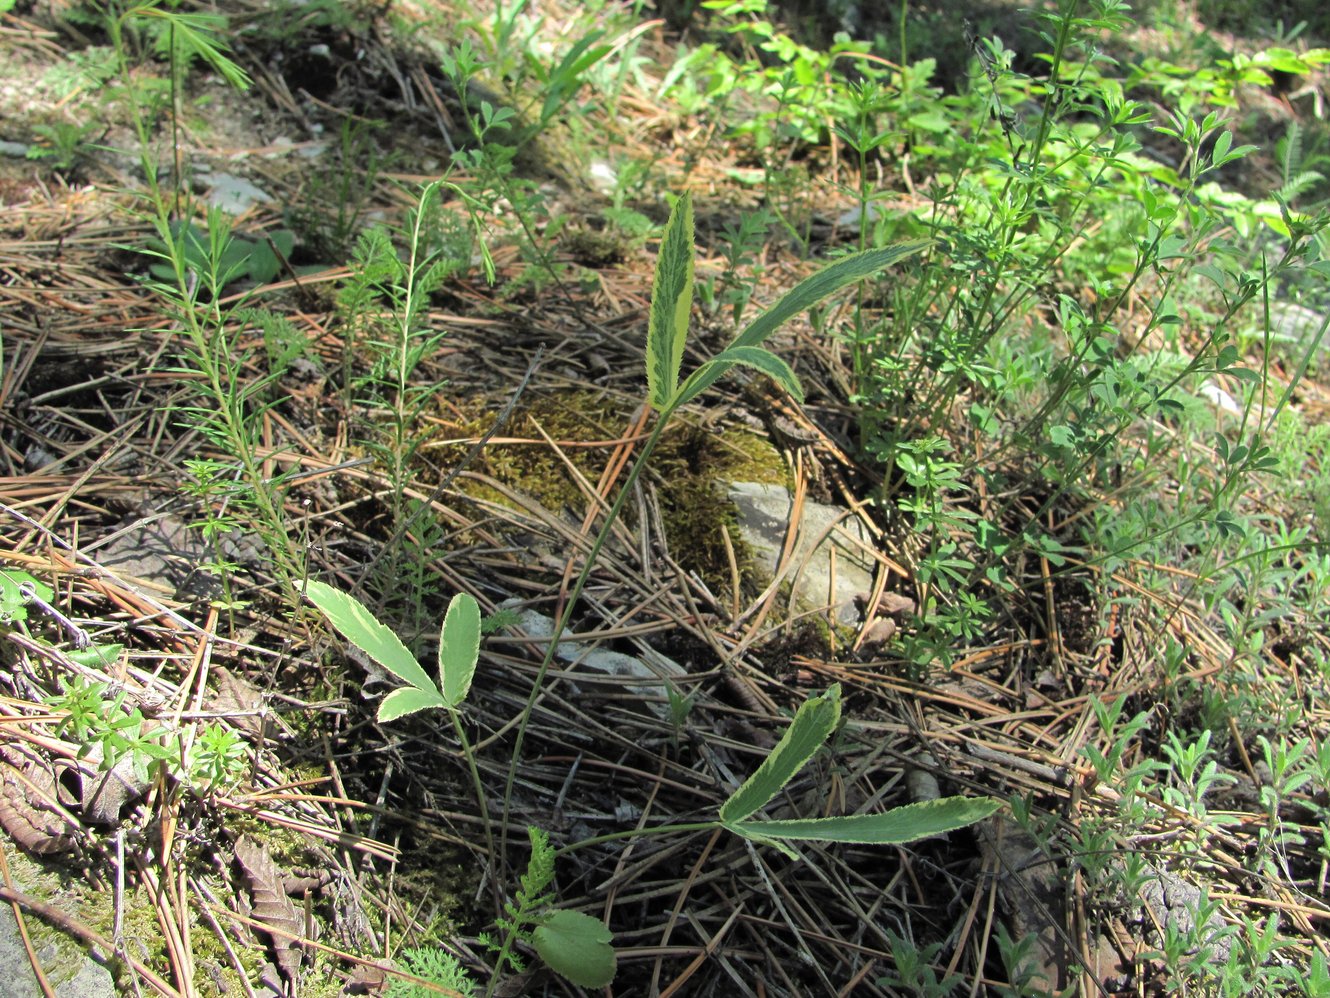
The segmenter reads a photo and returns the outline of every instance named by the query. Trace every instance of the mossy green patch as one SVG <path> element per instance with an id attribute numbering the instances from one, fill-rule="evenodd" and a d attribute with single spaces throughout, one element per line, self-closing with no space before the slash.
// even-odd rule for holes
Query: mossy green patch
<path id="1" fill-rule="evenodd" d="M 56 861 L 35 859 L 18 850 L 8 850 L 7 857 L 11 876 L 18 890 L 55 908 L 109 940 L 115 937 L 117 902 L 110 888 L 98 890 Z M 120 934 L 134 955 L 156 971 L 164 975 L 169 971 L 161 931 L 153 903 L 143 890 L 128 886 L 120 899 Z M 36 952 L 42 955 L 44 971 L 54 987 L 60 987 L 73 977 L 85 960 L 87 951 L 77 940 L 30 913 L 25 913 L 25 921 Z M 122 977 L 127 968 L 111 965 L 112 973 Z"/>
<path id="2" fill-rule="evenodd" d="M 721 531 L 728 531 L 742 575 L 747 573 L 746 561 L 734 522 L 734 511 L 722 483 L 739 480 L 788 485 L 788 471 L 778 451 L 759 435 L 748 430 L 708 426 L 679 415 L 662 437 L 648 469 L 646 478 L 657 492 L 669 553 L 685 570 L 697 573 L 716 594 L 729 595 L 733 585 L 730 561 Z M 472 467 L 509 489 L 531 497 L 544 508 L 580 519 L 589 503 L 571 468 L 591 487 L 595 487 L 616 444 L 632 420 L 633 403 L 609 393 L 580 390 L 542 396 L 519 408 L 499 434 L 507 442 L 488 445 Z M 471 480 L 462 487 L 475 498 L 511 506 L 502 492 Z M 477 414 L 463 425 L 463 434 L 478 436 L 488 430 L 493 416 L 477 402 Z M 626 522 L 633 527 L 633 509 L 630 503 L 625 512 Z M 563 456 L 544 440 L 554 440 Z"/>

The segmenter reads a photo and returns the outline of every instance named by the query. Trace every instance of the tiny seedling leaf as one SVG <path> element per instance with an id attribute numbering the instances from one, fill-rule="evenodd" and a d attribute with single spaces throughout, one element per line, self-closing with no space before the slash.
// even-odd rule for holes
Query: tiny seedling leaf
<path id="1" fill-rule="evenodd" d="M 556 910 L 533 932 L 533 941 L 539 956 L 553 970 L 574 984 L 589 988 L 602 988 L 608 986 L 614 978 L 617 961 L 616 954 L 610 943 L 613 934 L 601 921 L 585 914 L 566 910 Z"/>
<path id="2" fill-rule="evenodd" d="M 840 720 L 840 686 L 836 683 L 822 695 L 808 699 L 799 709 L 781 740 L 753 774 L 721 807 L 719 814 L 722 823 L 730 827 L 748 817 L 771 800 L 812 757 L 835 729 Z"/>
<path id="3" fill-rule="evenodd" d="M 27 620 L 27 606 L 31 601 L 31 594 L 45 602 L 50 602 L 54 595 L 52 588 L 25 571 L 0 569 L 0 622 L 18 621 Z"/>
<path id="4" fill-rule="evenodd" d="M 691 196 L 686 192 L 676 202 L 666 226 L 656 264 L 649 318 L 647 345 L 647 367 L 649 400 L 658 411 L 664 411 L 676 393 L 692 305 L 694 276 L 694 229 Z"/>
<path id="5" fill-rule="evenodd" d="M 988 817 L 1001 807 L 1000 802 L 987 798 L 949 797 L 906 805 L 884 813 L 797 820 L 742 821 L 726 825 L 733 831 L 746 837 L 773 840 L 805 840 L 884 845 L 899 845 L 962 828 Z"/>
<path id="6" fill-rule="evenodd" d="M 446 704 L 453 709 L 467 697 L 476 669 L 481 633 L 481 615 L 477 601 L 470 594 L 459 593 L 451 600 L 442 627 L 439 651 L 439 668 Z"/>
<path id="7" fill-rule="evenodd" d="M 428 689 L 405 687 L 393 691 L 386 696 L 380 705 L 377 717 L 380 722 L 390 722 L 409 714 L 432 708 L 442 708 L 448 706 L 443 697 L 432 687 Z"/>
<path id="8" fill-rule="evenodd" d="M 328 619 L 343 636 L 391 674 L 422 691 L 432 694 L 442 704 L 442 698 L 434 684 L 396 634 L 383 624 L 357 599 L 320 581 L 308 581 L 305 595 Z"/>
<path id="9" fill-rule="evenodd" d="M 115 665 L 124 649 L 124 645 L 119 643 L 114 643 L 103 645 L 95 644 L 83 649 L 77 649 L 67 652 L 69 659 L 77 664 L 86 668 L 99 669 L 105 669 Z"/>

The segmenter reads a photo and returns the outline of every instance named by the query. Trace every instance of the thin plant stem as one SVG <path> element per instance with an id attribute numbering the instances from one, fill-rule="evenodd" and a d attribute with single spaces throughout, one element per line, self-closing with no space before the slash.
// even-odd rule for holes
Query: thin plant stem
<path id="1" fill-rule="evenodd" d="M 519 721 L 505 782 L 500 845 L 501 855 L 506 856 L 507 840 L 512 790 L 528 724 L 536 702 L 542 692 L 545 678 L 552 664 L 562 634 L 569 622 L 601 550 L 608 539 L 609 535 L 650 456 L 656 446 L 675 408 L 671 406 L 661 413 L 637 460 L 628 473 L 612 505 L 605 515 L 604 522 L 563 605 Z"/>

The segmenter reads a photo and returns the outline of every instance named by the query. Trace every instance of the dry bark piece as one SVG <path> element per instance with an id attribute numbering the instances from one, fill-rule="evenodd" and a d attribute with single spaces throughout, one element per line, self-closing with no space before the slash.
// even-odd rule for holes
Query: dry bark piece
<path id="1" fill-rule="evenodd" d="M 270 938 L 273 955 L 284 977 L 294 987 L 297 981 L 302 959 L 302 952 L 297 941 L 303 933 L 303 920 L 285 892 L 283 879 L 265 846 L 251 836 L 243 835 L 236 842 L 234 852 L 252 897 L 252 916 L 259 922 L 273 930 L 266 933 Z"/>
<path id="2" fill-rule="evenodd" d="M 1012 939 L 1020 939 L 1033 934 L 1036 942 L 1021 970 L 1031 974 L 1030 986 L 1052 992 L 1068 985 L 1067 972 L 1075 960 L 1060 929 L 1065 923 L 1063 872 L 1055 861 L 1045 854 L 1033 838 L 999 816 L 978 826 L 978 839 L 982 853 L 996 869 L 998 899 L 1008 917 Z"/>
<path id="3" fill-rule="evenodd" d="M 888 617 L 876 617 L 864 628 L 861 639 L 861 647 L 868 650 L 876 650 L 887 644 L 895 635 L 898 628 L 895 620 Z"/>
<path id="4" fill-rule="evenodd" d="M 35 855 L 49 855 L 71 850 L 77 840 L 70 830 L 77 822 L 58 804 L 56 777 L 48 763 L 15 746 L 0 746 L 0 824 L 23 849 Z"/>
<path id="5" fill-rule="evenodd" d="M 879 600 L 875 612 L 880 615 L 887 616 L 897 616 L 913 614 L 917 608 L 914 599 L 899 593 L 884 590 Z"/>

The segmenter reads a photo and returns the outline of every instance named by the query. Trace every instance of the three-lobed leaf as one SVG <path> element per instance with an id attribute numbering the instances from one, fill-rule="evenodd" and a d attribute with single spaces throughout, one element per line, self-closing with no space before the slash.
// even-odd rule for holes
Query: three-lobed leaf
<path id="1" fill-rule="evenodd" d="M 748 366 L 768 375 L 800 403 L 804 399 L 802 387 L 792 369 L 783 359 L 764 348 L 749 346 L 731 346 L 701 366 L 689 377 L 673 399 L 671 405 L 677 407 L 687 403 L 707 389 L 733 366 Z"/>
<path id="2" fill-rule="evenodd" d="M 647 365 L 649 401 L 659 412 L 668 408 L 676 395 L 693 299 L 694 271 L 694 226 L 691 196 L 685 192 L 674 205 L 664 232 L 655 268 L 647 338 Z"/>
<path id="3" fill-rule="evenodd" d="M 839 723 L 841 707 L 839 684 L 835 684 L 821 695 L 811 698 L 801 705 L 788 729 L 773 750 L 752 775 L 721 807 L 719 816 L 722 823 L 730 827 L 748 817 L 769 802 L 815 754 Z"/>
<path id="4" fill-rule="evenodd" d="M 680 407 L 702 393 L 735 365 L 750 366 L 772 377 L 798 399 L 803 398 L 799 382 L 786 362 L 760 347 L 772 333 L 788 320 L 809 309 L 837 291 L 933 245 L 927 240 L 904 242 L 843 257 L 806 278 L 750 323 L 728 348 L 694 371 L 680 388 L 678 381 L 692 297 L 692 209 L 686 193 L 672 211 L 657 263 L 648 334 L 648 385 L 651 404 L 662 412 Z"/>
<path id="5" fill-rule="evenodd" d="M 407 687 L 400 688 L 389 693 L 380 704 L 377 716 L 379 722 L 384 723 L 396 720 L 406 715 L 428 709 L 443 708 L 449 706 L 432 685 L 430 689 Z"/>
<path id="6" fill-rule="evenodd" d="M 888 266 L 926 249 L 933 245 L 927 240 L 916 240 L 891 245 L 846 256 L 826 266 L 801 282 L 755 319 L 735 340 L 731 347 L 759 346 L 777 329 L 787 321 L 814 306 L 843 287 L 873 275 Z"/>

